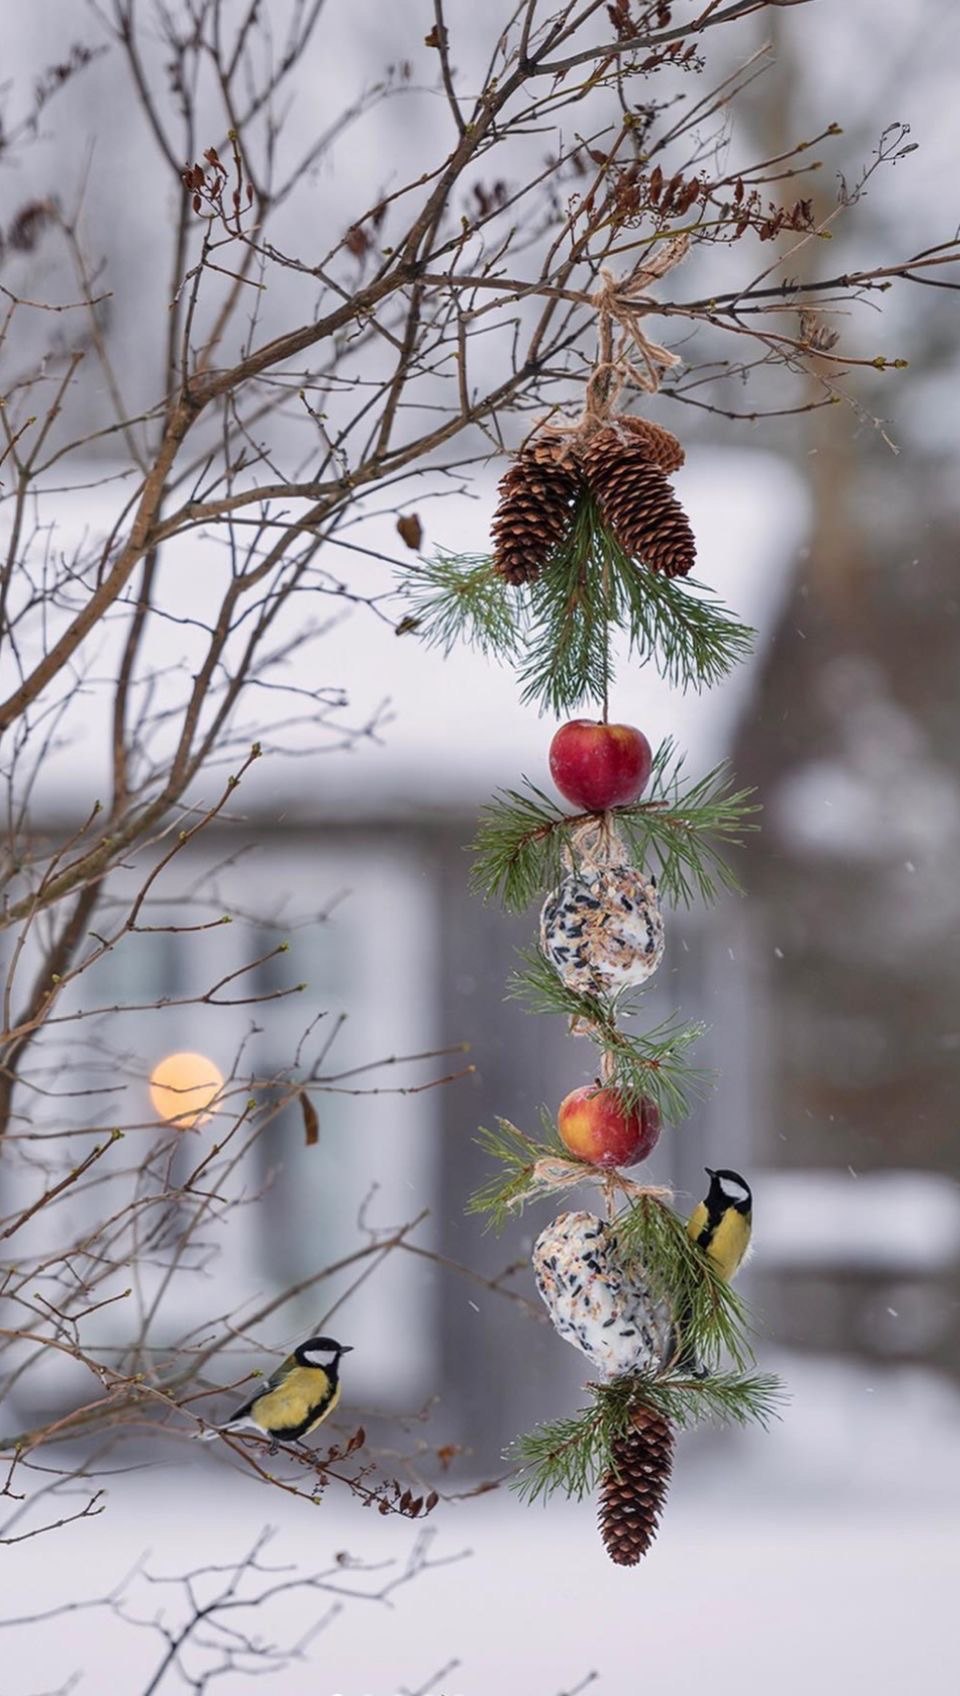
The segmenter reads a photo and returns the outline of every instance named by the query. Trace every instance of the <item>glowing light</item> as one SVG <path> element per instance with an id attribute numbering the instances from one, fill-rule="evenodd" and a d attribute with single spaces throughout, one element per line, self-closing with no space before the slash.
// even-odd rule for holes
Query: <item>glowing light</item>
<path id="1" fill-rule="evenodd" d="M 158 1117 L 179 1128 L 197 1128 L 209 1118 L 208 1110 L 224 1086 L 224 1076 L 214 1062 L 198 1052 L 181 1051 L 167 1056 L 154 1066 L 149 1080 L 151 1102 Z"/>

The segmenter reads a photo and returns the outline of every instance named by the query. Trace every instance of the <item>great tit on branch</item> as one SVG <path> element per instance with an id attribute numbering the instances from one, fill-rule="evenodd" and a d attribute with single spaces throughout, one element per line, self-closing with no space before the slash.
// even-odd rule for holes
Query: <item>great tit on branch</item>
<path id="1" fill-rule="evenodd" d="M 710 1184 L 707 1196 L 694 1207 L 687 1224 L 687 1235 L 708 1257 L 725 1283 L 732 1280 L 747 1255 L 752 1231 L 752 1191 L 742 1175 L 729 1169 L 706 1169 Z M 689 1322 L 689 1311 L 678 1316 L 676 1328 L 680 1351 L 676 1364 L 679 1370 L 702 1372 L 692 1351 L 683 1345 L 682 1338 Z"/>
<path id="2" fill-rule="evenodd" d="M 252 1428 L 271 1438 L 270 1453 L 276 1453 L 280 1442 L 295 1442 L 310 1433 L 333 1411 L 340 1399 L 339 1365 L 342 1355 L 352 1348 L 327 1337 L 312 1337 L 297 1347 L 257 1391 L 253 1397 L 220 1426 L 203 1434 L 204 1440 L 210 1440 L 224 1433 Z"/>
<path id="3" fill-rule="evenodd" d="M 705 1170 L 711 1181 L 707 1197 L 693 1209 L 687 1224 L 688 1235 L 708 1256 L 725 1282 L 730 1282 L 742 1264 L 750 1244 L 752 1225 L 752 1191 L 741 1175 L 729 1169 Z"/>

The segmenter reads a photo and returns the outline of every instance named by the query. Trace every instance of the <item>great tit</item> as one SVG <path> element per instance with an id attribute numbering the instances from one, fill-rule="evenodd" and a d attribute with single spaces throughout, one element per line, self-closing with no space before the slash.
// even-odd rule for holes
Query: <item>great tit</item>
<path id="1" fill-rule="evenodd" d="M 216 1429 L 203 1434 L 209 1440 L 223 1433 L 250 1427 L 272 1438 L 269 1453 L 276 1453 L 281 1441 L 294 1442 L 312 1432 L 335 1408 L 340 1398 L 339 1366 L 342 1355 L 352 1348 L 327 1337 L 312 1337 L 297 1347 L 257 1391 L 253 1397 Z"/>
<path id="2" fill-rule="evenodd" d="M 710 1184 L 707 1196 L 694 1207 L 687 1224 L 687 1235 L 710 1259 L 723 1281 L 730 1282 L 743 1262 L 750 1244 L 752 1225 L 752 1192 L 742 1175 L 728 1169 L 708 1170 Z M 688 1310 L 678 1315 L 676 1323 L 677 1369 L 702 1375 L 704 1370 L 691 1349 L 682 1343 L 690 1318 Z"/>
<path id="3" fill-rule="evenodd" d="M 742 1263 L 749 1247 L 752 1228 L 752 1194 L 749 1186 L 741 1175 L 729 1169 L 705 1170 L 711 1181 L 706 1198 L 693 1209 L 687 1224 L 688 1235 L 709 1257 L 725 1282 L 731 1281 Z"/>

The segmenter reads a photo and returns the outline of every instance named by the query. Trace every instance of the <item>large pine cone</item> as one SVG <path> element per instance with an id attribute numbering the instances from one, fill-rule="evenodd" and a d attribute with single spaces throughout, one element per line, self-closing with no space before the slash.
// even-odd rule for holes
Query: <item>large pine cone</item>
<path id="1" fill-rule="evenodd" d="M 603 518 L 624 552 L 650 569 L 670 577 L 688 574 L 696 557 L 696 545 L 689 522 L 661 467 L 651 462 L 649 442 L 638 435 L 636 441 L 624 441 L 614 429 L 600 431 L 592 438 L 582 457 L 586 479 L 599 504 Z"/>
<path id="2" fill-rule="evenodd" d="M 632 1429 L 613 1444 L 614 1465 L 601 1482 L 599 1524 L 605 1546 L 612 1561 L 621 1565 L 636 1565 L 654 1542 L 663 1509 L 672 1469 L 674 1443 L 671 1427 L 660 1415 L 645 1407 L 638 1407 L 632 1415 Z"/>
<path id="3" fill-rule="evenodd" d="M 554 548 L 568 536 L 582 485 L 576 468 L 545 456 L 543 449 L 533 444 L 518 455 L 499 482 L 500 499 L 492 526 L 494 569 L 511 584 L 522 584 L 534 579 Z"/>

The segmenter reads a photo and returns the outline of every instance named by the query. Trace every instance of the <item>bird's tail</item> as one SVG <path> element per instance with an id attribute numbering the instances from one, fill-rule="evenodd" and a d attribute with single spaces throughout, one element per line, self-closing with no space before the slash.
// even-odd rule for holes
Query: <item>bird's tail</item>
<path id="1" fill-rule="evenodd" d="M 689 1325 L 691 1313 L 688 1305 L 674 1316 L 670 1369 L 679 1374 L 700 1378 L 706 1376 L 706 1369 L 700 1361 L 694 1349 L 685 1338 Z"/>
<path id="2" fill-rule="evenodd" d="M 221 1436 L 222 1432 L 220 1427 L 214 1427 L 194 1434 L 194 1440 L 198 1440 L 204 1442 L 208 1442 L 216 1439 Z"/>

